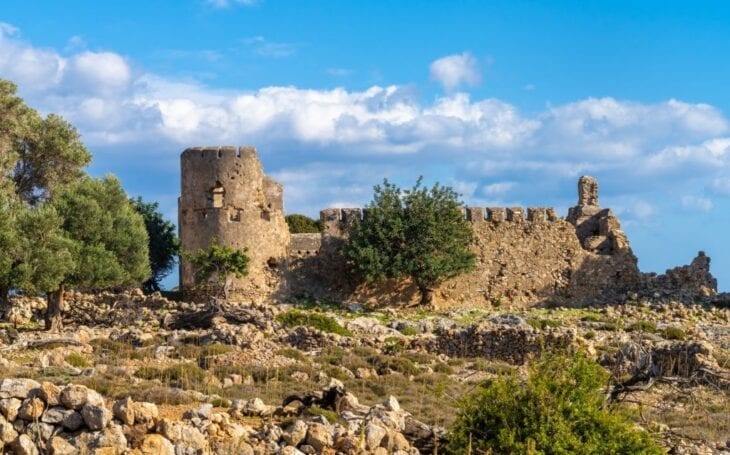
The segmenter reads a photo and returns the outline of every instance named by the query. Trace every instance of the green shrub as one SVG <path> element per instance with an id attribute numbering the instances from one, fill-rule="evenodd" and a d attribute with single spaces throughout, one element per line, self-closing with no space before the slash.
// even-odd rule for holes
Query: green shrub
<path id="1" fill-rule="evenodd" d="M 290 233 L 294 234 L 301 233 L 318 233 L 323 231 L 323 226 L 321 222 L 300 214 L 290 214 L 285 216 L 285 217 Z"/>
<path id="2" fill-rule="evenodd" d="M 527 323 L 534 328 L 539 330 L 543 330 L 549 327 L 560 327 L 560 322 L 555 320 L 538 318 L 528 318 Z"/>
<path id="3" fill-rule="evenodd" d="M 338 323 L 337 321 L 330 317 L 322 314 L 305 312 L 298 310 L 290 310 L 276 316 L 277 321 L 281 324 L 286 327 L 307 326 L 315 328 L 328 333 L 333 333 L 344 336 L 353 336 L 352 332 Z"/>
<path id="4" fill-rule="evenodd" d="M 657 328 L 655 322 L 642 320 L 634 323 L 628 326 L 626 330 L 630 332 L 637 331 L 651 333 L 657 333 Z"/>
<path id="5" fill-rule="evenodd" d="M 381 355 L 379 356 L 375 356 L 368 358 L 368 362 L 373 366 L 380 375 L 386 374 L 392 370 L 407 375 L 416 375 L 419 371 L 418 367 L 408 358 L 388 355 Z"/>
<path id="6" fill-rule="evenodd" d="M 686 340 L 686 334 L 682 328 L 671 326 L 664 329 L 662 334 L 665 339 L 670 340 Z"/>
<path id="7" fill-rule="evenodd" d="M 411 326 L 405 326 L 399 329 L 400 333 L 406 336 L 413 336 L 418 334 L 418 333 L 417 329 Z"/>
<path id="8" fill-rule="evenodd" d="M 74 367 L 79 368 L 85 368 L 89 367 L 89 362 L 85 357 L 78 353 L 73 352 L 68 354 L 65 359 L 68 364 Z"/>
<path id="9" fill-rule="evenodd" d="M 601 330 L 610 331 L 617 331 L 620 329 L 620 325 L 617 322 L 611 321 L 607 322 L 605 322 L 600 328 Z"/>
<path id="10" fill-rule="evenodd" d="M 595 332 L 591 330 L 590 330 L 586 332 L 583 337 L 587 340 L 591 340 L 595 338 Z"/>
<path id="11" fill-rule="evenodd" d="M 600 322 L 603 318 L 599 315 L 594 313 L 590 313 L 585 315 L 579 320 L 586 322 Z"/>
<path id="12" fill-rule="evenodd" d="M 617 409 L 604 407 L 604 389 L 609 374 L 598 365 L 581 354 L 570 356 L 548 356 L 530 367 L 527 380 L 523 381 L 515 375 L 508 375 L 490 381 L 461 400 L 459 412 L 448 438 L 447 452 L 455 454 L 471 453 L 540 454 L 659 454 L 664 453 L 647 433 L 636 429 L 624 414 Z"/>
<path id="13" fill-rule="evenodd" d="M 325 409 L 318 406 L 313 406 L 308 408 L 306 412 L 312 416 L 321 416 L 325 418 L 329 423 L 336 423 L 338 420 L 338 416 L 337 412 L 330 410 Z"/>
<path id="14" fill-rule="evenodd" d="M 191 386 L 202 384 L 205 380 L 205 372 L 197 365 L 190 363 L 179 363 L 163 369 L 149 366 L 140 368 L 135 372 L 135 376 L 147 380 L 159 380 L 164 384 L 173 384 L 178 387 L 187 388 Z"/>

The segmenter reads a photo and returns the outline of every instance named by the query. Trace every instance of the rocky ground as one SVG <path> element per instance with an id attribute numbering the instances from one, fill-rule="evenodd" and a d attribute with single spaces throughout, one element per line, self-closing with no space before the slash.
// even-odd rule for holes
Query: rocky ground
<path id="1" fill-rule="evenodd" d="M 45 306 L 43 299 L 18 298 L 0 332 L 0 438 L 9 452 L 23 454 L 110 453 L 173 454 L 434 453 L 446 437 L 460 397 L 484 380 L 512 370 L 522 373 L 529 360 L 548 350 L 584 350 L 613 372 L 616 384 L 606 389 L 618 404 L 632 409 L 637 423 L 651 432 L 674 454 L 730 453 L 730 403 L 728 395 L 730 380 L 730 314 L 723 297 L 687 305 L 662 296 L 638 297 L 599 308 L 518 309 L 506 307 L 441 313 L 422 310 L 370 310 L 358 307 L 344 308 L 332 302 L 301 301 L 291 305 L 218 307 L 167 300 L 161 295 L 124 294 L 70 295 L 63 334 L 49 334 L 38 330 Z M 639 377 L 651 378 L 641 382 L 631 381 Z"/>

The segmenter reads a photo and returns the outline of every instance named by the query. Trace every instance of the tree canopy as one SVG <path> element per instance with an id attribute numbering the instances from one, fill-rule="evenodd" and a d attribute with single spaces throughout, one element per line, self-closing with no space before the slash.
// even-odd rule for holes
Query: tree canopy
<path id="1" fill-rule="evenodd" d="M 150 278 L 144 283 L 143 287 L 146 292 L 152 292 L 161 290 L 160 283 L 171 271 L 176 264 L 180 243 L 176 233 L 176 226 L 165 218 L 160 212 L 158 203 L 148 203 L 143 201 L 141 197 L 131 200 L 133 207 L 143 218 L 149 238 L 149 259 L 151 270 Z"/>
<path id="2" fill-rule="evenodd" d="M 289 228 L 289 232 L 293 234 L 300 233 L 318 233 L 322 232 L 322 226 L 321 221 L 313 219 L 305 215 L 299 214 L 286 215 L 285 219 Z"/>
<path id="3" fill-rule="evenodd" d="M 195 279 L 198 284 L 206 286 L 213 282 L 217 288 L 218 292 L 223 294 L 225 300 L 228 300 L 231 281 L 234 276 L 240 278 L 248 274 L 248 270 L 249 258 L 246 254 L 246 250 L 233 249 L 219 244 L 214 238 L 207 249 L 201 249 L 192 253 L 183 253 L 185 256 L 195 268 Z"/>
<path id="4" fill-rule="evenodd" d="M 421 304 L 431 304 L 434 289 L 446 279 L 474 268 L 474 255 L 469 248 L 473 232 L 463 216 L 462 206 L 457 193 L 448 187 L 437 184 L 429 189 L 421 185 L 421 178 L 412 189 L 404 190 L 385 180 L 382 185 L 375 186 L 373 201 L 368 205 L 365 218 L 353 224 L 349 233 L 349 239 L 344 248 L 344 254 L 355 270 L 367 281 L 376 281 L 389 278 L 411 277 L 422 293 Z"/>
<path id="5" fill-rule="evenodd" d="M 55 191 L 83 176 L 83 169 L 91 160 L 91 155 L 84 146 L 76 129 L 69 123 L 59 116 L 51 114 L 44 118 L 25 104 L 21 98 L 16 95 L 16 86 L 11 82 L 0 79 L 0 172 L 8 178 L 5 182 L 5 192 L 11 181 L 13 190 L 21 200 L 31 205 L 49 199 Z"/>

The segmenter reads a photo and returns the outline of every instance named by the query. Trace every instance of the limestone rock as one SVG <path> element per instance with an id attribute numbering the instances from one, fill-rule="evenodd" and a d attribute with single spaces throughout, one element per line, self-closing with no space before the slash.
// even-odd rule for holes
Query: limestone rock
<path id="1" fill-rule="evenodd" d="M 9 398 L 25 399 L 32 389 L 40 387 L 40 383 L 32 379 L 20 378 L 14 379 L 3 379 L 0 383 L 0 398 L 6 399 Z"/>
<path id="2" fill-rule="evenodd" d="M 97 406 L 104 406 L 104 399 L 96 392 L 88 389 L 87 387 L 80 385 L 69 385 L 62 390 L 59 395 L 59 400 L 63 405 L 69 409 L 80 410 L 87 402 Z"/>
<path id="3" fill-rule="evenodd" d="M 0 418 L 0 439 L 3 443 L 7 444 L 13 441 L 19 435 L 15 429 L 12 424 L 3 418 Z"/>
<path id="4" fill-rule="evenodd" d="M 41 421 L 45 423 L 54 424 L 60 424 L 67 418 L 77 411 L 70 410 L 63 407 L 56 406 L 47 409 L 43 414 Z"/>
<path id="5" fill-rule="evenodd" d="M 111 413 L 104 407 L 91 404 L 87 404 L 82 407 L 81 414 L 85 424 L 92 430 L 100 430 L 106 427 L 111 419 Z"/>
<path id="6" fill-rule="evenodd" d="M 60 405 L 59 395 L 60 397 L 61 388 L 50 382 L 44 381 L 40 386 L 38 390 L 38 395 L 49 407 L 56 406 Z"/>
<path id="7" fill-rule="evenodd" d="M 27 398 L 22 404 L 19 410 L 18 416 L 23 420 L 32 421 L 39 419 L 43 413 L 44 409 L 44 404 L 42 400 L 38 398 Z"/>
<path id="8" fill-rule="evenodd" d="M 291 425 L 285 430 L 282 436 L 283 440 L 290 446 L 297 446 L 304 441 L 307 435 L 307 424 L 303 421 L 298 419 Z"/>
<path id="9" fill-rule="evenodd" d="M 126 398 L 116 401 L 113 406 L 112 410 L 114 417 L 126 425 L 134 425 L 134 409 L 133 402 L 130 396 Z"/>
<path id="10" fill-rule="evenodd" d="M 79 450 L 75 447 L 69 442 L 66 439 L 56 436 L 52 437 L 48 444 L 49 455 L 75 455 L 79 454 Z"/>
<path id="11" fill-rule="evenodd" d="M 196 428 L 186 422 L 172 421 L 168 419 L 162 419 L 157 426 L 158 433 L 171 441 L 175 446 L 197 450 L 205 450 L 207 447 L 207 441 L 203 434 Z"/>
<path id="12" fill-rule="evenodd" d="M 141 455 L 175 455 L 175 447 L 169 440 L 158 434 L 147 434 L 139 448 Z"/>
<path id="13" fill-rule="evenodd" d="M 11 422 L 15 420 L 18 414 L 20 407 L 22 403 L 19 399 L 15 398 L 9 398 L 0 400 L 0 411 L 7 420 Z"/>
<path id="14" fill-rule="evenodd" d="M 319 454 L 326 448 L 332 446 L 333 442 L 333 437 L 331 433 L 325 425 L 317 423 L 309 423 L 307 432 L 306 443 L 314 448 Z"/>
<path id="15" fill-rule="evenodd" d="M 367 449 L 373 450 L 381 445 L 383 439 L 387 433 L 386 429 L 370 421 L 366 426 L 364 430 L 365 441 Z"/>
<path id="16" fill-rule="evenodd" d="M 37 447 L 30 437 L 24 434 L 20 434 L 11 444 L 11 447 L 15 455 L 39 455 L 39 451 Z"/>

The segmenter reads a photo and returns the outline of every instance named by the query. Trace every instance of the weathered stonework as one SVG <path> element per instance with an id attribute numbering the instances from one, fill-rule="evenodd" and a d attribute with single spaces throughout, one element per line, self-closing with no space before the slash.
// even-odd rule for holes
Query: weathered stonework
<path id="1" fill-rule="evenodd" d="M 246 248 L 250 260 L 248 277 L 234 280 L 232 296 L 247 300 L 259 300 L 267 297 L 277 290 L 279 282 L 277 269 L 287 255 L 290 240 L 290 236 L 283 212 L 283 187 L 264 174 L 255 149 L 251 147 L 196 147 L 185 150 L 181 156 L 181 196 L 179 200 L 179 223 L 182 251 L 191 252 L 208 247 L 215 238 L 220 244 L 241 249 Z M 184 257 L 181 261 L 180 275 L 182 289 L 191 290 L 195 284 L 194 270 Z"/>
<path id="2" fill-rule="evenodd" d="M 445 282 L 434 295 L 438 306 L 489 306 L 505 304 L 523 306 L 545 303 L 576 305 L 620 300 L 631 292 L 653 292 L 660 288 L 685 296 L 714 295 L 717 286 L 709 271 L 709 259 L 702 255 L 689 266 L 677 268 L 664 275 L 642 274 L 618 219 L 611 210 L 598 206 L 598 183 L 593 177 L 581 177 L 578 184 L 578 204 L 570 209 L 566 219 L 559 217 L 553 208 L 489 207 L 468 207 L 463 211 L 474 232 L 472 247 L 478 263 L 475 270 Z M 180 226 L 183 252 L 205 247 L 214 236 L 223 244 L 238 248 L 247 248 L 251 261 L 249 276 L 236 281 L 234 297 L 245 300 L 283 300 L 304 296 L 373 304 L 416 303 L 419 296 L 416 287 L 407 280 L 368 285 L 359 284 L 339 253 L 351 224 L 367 216 L 367 211 L 359 208 L 330 208 L 320 211 L 323 234 L 289 234 L 284 218 L 282 186 L 264 175 L 253 147 L 190 148 L 182 154 L 182 196 L 180 200 Z M 183 260 L 181 266 L 181 284 L 185 290 L 194 284 L 193 269 Z"/>

